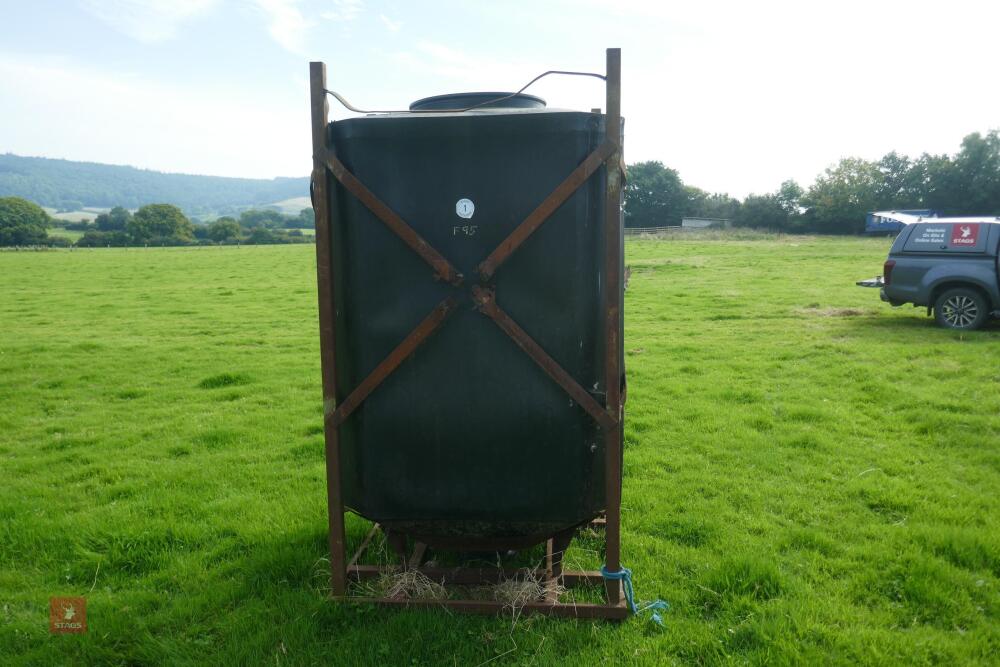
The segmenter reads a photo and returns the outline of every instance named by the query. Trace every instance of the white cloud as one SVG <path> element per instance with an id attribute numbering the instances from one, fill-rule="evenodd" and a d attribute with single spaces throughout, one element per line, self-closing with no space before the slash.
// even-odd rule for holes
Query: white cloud
<path id="1" fill-rule="evenodd" d="M 510 57 L 496 58 L 479 56 L 441 43 L 427 40 L 420 40 L 415 45 L 413 50 L 393 53 L 390 56 L 397 64 L 425 78 L 430 75 L 435 79 L 447 79 L 451 85 L 461 85 L 471 90 L 485 86 L 490 89 L 519 82 L 519 86 L 542 71 L 539 65 L 526 60 L 511 52 Z"/>
<path id="2" fill-rule="evenodd" d="M 0 127 L 0 151 L 134 166 L 174 172 L 248 177 L 301 176 L 311 169 L 308 106 L 301 101 L 308 98 L 305 84 L 299 95 L 274 97 L 263 90 L 184 87 L 158 83 L 139 75 L 79 66 L 70 60 L 0 53 L 0 106 L 4 120 Z M 18 91 L 13 96 L 4 91 Z"/>
<path id="3" fill-rule="evenodd" d="M 379 18 L 388 31 L 395 33 L 399 31 L 403 25 L 402 21 L 394 21 L 388 17 L 384 14 L 379 14 Z"/>
<path id="4" fill-rule="evenodd" d="M 477 3 L 467 12 L 388 6 L 356 0 L 75 0 L 99 18 L 144 42 L 167 39 L 202 14 L 221 14 L 243 4 L 270 28 L 273 40 L 299 53 L 308 43 L 341 62 L 345 51 L 358 60 L 352 67 L 336 68 L 333 85 L 361 107 L 404 108 L 407 101 L 434 94 L 466 90 L 515 90 L 547 68 L 604 71 L 604 46 L 623 46 L 623 103 L 628 161 L 658 159 L 680 171 L 684 181 L 709 190 L 727 190 L 736 195 L 771 191 L 788 176 L 807 184 L 830 163 L 850 154 L 872 159 L 894 149 L 907 154 L 955 152 L 963 135 L 998 127 L 1000 88 L 987 84 L 996 78 L 995 27 L 1000 21 L 1000 4 L 963 0 L 842 0 L 838 3 L 810 3 L 799 0 L 704 0 L 698 3 L 665 3 L 660 0 L 553 0 L 549 3 Z M 0 73 L 0 150 L 142 164 L 152 167 L 236 174 L 305 173 L 309 166 L 289 168 L 302 145 L 308 146 L 308 124 L 297 104 L 309 96 L 304 82 L 294 101 L 281 86 L 305 73 L 301 63 L 284 63 L 289 75 L 266 89 L 271 98 L 242 100 L 256 120 L 297 138 L 283 145 L 244 122 L 220 92 L 184 85 L 169 89 L 138 82 L 142 67 L 137 61 L 135 81 L 107 73 L 81 71 L 74 62 L 94 62 L 103 55 L 66 43 L 67 60 L 31 75 Z M 604 87 L 595 78 L 547 77 L 527 91 L 545 98 L 552 107 L 583 109 L 604 106 Z M 239 117 L 239 130 L 266 138 L 270 153 L 248 152 L 217 132 Z M 515 23 L 531 49 L 511 50 L 483 36 Z M 75 133 L 59 120 L 67 102 L 35 80 L 73 90 L 75 127 L 89 130 Z M 269 39 L 262 35 L 238 35 L 250 51 Z M 416 15 L 431 21 L 416 38 L 400 39 L 415 30 Z M 95 83 L 97 94 L 70 83 L 77 75 Z M 537 13 L 535 24 L 516 23 L 526 7 Z M 211 110 L 212 122 L 198 125 L 199 105 Z M 457 34 L 448 23 L 458 14 L 468 21 Z M 25 56 L 22 64 L 42 68 L 39 60 Z M 398 22 L 408 22 L 399 34 L 388 32 Z M 286 128 L 287 118 L 297 118 L 302 127 Z M 550 31 L 561 19 L 566 30 Z M 144 48 L 132 45 L 139 61 Z M 206 76 L 218 65 L 206 62 Z"/>
<path id="5" fill-rule="evenodd" d="M 298 0 L 255 0 L 257 7 L 266 15 L 268 22 L 268 31 L 273 40 L 290 52 L 300 55 L 304 53 L 307 34 L 315 22 L 306 18 L 300 10 Z"/>
<path id="6" fill-rule="evenodd" d="M 874 160 L 892 149 L 907 154 L 955 152 L 965 133 L 997 127 L 1000 90 L 983 82 L 993 79 L 998 4 L 957 0 L 945 3 L 922 0 L 841 0 L 836 3 L 814 3 L 789 0 L 739 1 L 713 0 L 691 3 L 621 0 L 610 6 L 598 0 L 560 0 L 580 11 L 611 14 L 604 44 L 623 47 L 623 104 L 628 162 L 657 159 L 679 170 L 685 182 L 710 190 L 726 190 L 735 195 L 773 191 L 787 177 L 806 185 L 829 164 L 849 155 Z M 564 106 L 584 107 L 572 98 L 541 95 Z"/>
<path id="7" fill-rule="evenodd" d="M 116 30 L 138 41 L 145 43 L 162 42 L 174 37 L 181 23 L 207 11 L 216 4 L 218 0 L 82 0 L 81 7 Z"/>
<path id="8" fill-rule="evenodd" d="M 525 51 L 486 55 L 434 41 L 420 40 L 407 51 L 391 52 L 386 55 L 408 78 L 399 85 L 383 91 L 371 91 L 376 108 L 397 108 L 406 94 L 412 99 L 440 93 L 463 91 L 492 91 L 511 92 L 516 91 L 540 74 L 551 69 L 566 69 L 604 73 L 604 55 L 602 50 L 596 49 L 582 57 L 576 54 L 557 59 L 537 57 L 533 52 Z M 604 106 L 605 94 L 604 83 L 594 77 L 550 76 L 538 81 L 524 92 L 542 97 L 554 108 L 588 109 Z"/>
<path id="9" fill-rule="evenodd" d="M 333 0 L 334 9 L 322 13 L 321 17 L 328 20 L 343 22 L 350 22 L 356 19 L 364 10 L 364 0 Z"/>

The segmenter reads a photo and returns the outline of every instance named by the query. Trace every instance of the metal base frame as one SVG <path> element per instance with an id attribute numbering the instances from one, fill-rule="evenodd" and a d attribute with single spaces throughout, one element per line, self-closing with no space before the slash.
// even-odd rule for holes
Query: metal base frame
<path id="1" fill-rule="evenodd" d="M 350 560 L 347 567 L 348 583 L 356 583 L 406 571 L 415 571 L 444 586 L 447 592 L 450 588 L 483 585 L 494 585 L 504 581 L 530 578 L 543 583 L 546 592 L 542 599 L 515 605 L 496 600 L 451 598 L 443 599 L 423 599 L 400 596 L 393 597 L 335 596 L 339 600 L 391 607 L 414 608 L 441 607 L 469 613 L 490 614 L 510 613 L 525 614 L 533 613 L 564 617 L 622 620 L 628 616 L 629 609 L 620 593 L 618 603 L 592 603 L 560 602 L 558 598 L 562 589 L 583 585 L 603 585 L 606 581 L 599 570 L 562 570 L 562 557 L 572 538 L 575 529 L 550 538 L 546 543 L 545 568 L 460 567 L 439 567 L 424 564 L 428 546 L 418 541 L 408 551 L 400 535 L 386 534 L 386 541 L 401 560 L 402 566 L 382 566 L 358 564 L 381 528 L 376 522 L 367 534 Z M 599 518 L 590 523 L 591 527 L 604 526 L 603 520 Z"/>
<path id="2" fill-rule="evenodd" d="M 328 145 L 329 115 L 325 63 L 311 62 L 310 71 L 313 153 L 312 192 L 316 221 L 317 274 L 323 391 L 332 596 L 339 600 L 366 601 L 388 606 L 417 607 L 438 606 L 471 613 L 500 613 L 511 608 L 500 601 L 451 599 L 367 598 L 347 595 L 349 583 L 396 572 L 399 568 L 358 565 L 358 560 L 379 529 L 375 525 L 352 558 L 347 560 L 340 469 L 339 429 L 355 410 L 414 350 L 443 325 L 458 304 L 454 297 L 445 298 L 367 377 L 338 400 L 335 367 L 335 317 L 331 239 L 332 215 L 330 200 L 331 177 L 357 199 L 431 267 L 432 277 L 460 289 L 468 289 L 480 313 L 489 318 L 599 425 L 604 435 L 606 511 L 601 519 L 605 535 L 605 567 L 612 573 L 620 570 L 621 445 L 624 395 L 621 330 L 622 260 L 621 196 L 624 179 L 621 133 L 621 49 L 607 49 L 605 141 L 579 164 L 477 267 L 478 284 L 468 287 L 462 274 L 340 162 Z M 602 304 L 606 348 L 604 354 L 605 405 L 601 405 L 496 303 L 494 273 L 602 165 L 606 170 Z M 403 569 L 414 569 L 442 584 L 461 585 L 487 584 L 527 575 L 546 582 L 546 598 L 517 607 L 521 613 L 538 613 L 574 617 L 621 619 L 628 615 L 620 581 L 605 579 L 599 571 L 562 571 L 561 558 L 576 529 L 553 535 L 547 542 L 546 570 L 487 568 L 437 568 L 421 565 L 427 546 L 417 542 L 412 552 L 407 553 L 405 536 L 388 532 L 386 540 L 401 559 Z M 570 587 L 581 583 L 604 584 L 606 603 L 563 603 L 558 600 L 558 586 Z"/>

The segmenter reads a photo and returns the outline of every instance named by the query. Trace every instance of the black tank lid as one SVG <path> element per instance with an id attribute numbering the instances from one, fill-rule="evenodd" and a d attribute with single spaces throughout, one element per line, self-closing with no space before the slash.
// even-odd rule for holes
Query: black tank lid
<path id="1" fill-rule="evenodd" d="M 463 109 L 482 104 L 476 109 L 499 108 L 543 108 L 547 106 L 544 99 L 528 94 L 513 94 L 509 92 L 465 92 L 440 95 L 420 99 L 411 103 L 409 107 L 409 111 L 441 111 Z M 487 104 L 481 103 L 505 97 L 503 100 Z"/>

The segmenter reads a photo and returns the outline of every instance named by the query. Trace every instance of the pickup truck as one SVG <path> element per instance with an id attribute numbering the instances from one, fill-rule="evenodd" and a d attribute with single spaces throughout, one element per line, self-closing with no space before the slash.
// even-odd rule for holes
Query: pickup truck
<path id="1" fill-rule="evenodd" d="M 895 307 L 908 303 L 918 307 L 926 307 L 928 316 L 932 313 L 940 326 L 953 329 L 972 330 L 982 327 L 993 317 L 1000 316 L 1000 287 L 998 277 L 998 247 L 1000 243 L 1000 218 L 921 218 L 916 221 L 907 221 L 892 245 L 881 276 L 858 282 L 858 286 L 879 288 L 881 299 Z"/>

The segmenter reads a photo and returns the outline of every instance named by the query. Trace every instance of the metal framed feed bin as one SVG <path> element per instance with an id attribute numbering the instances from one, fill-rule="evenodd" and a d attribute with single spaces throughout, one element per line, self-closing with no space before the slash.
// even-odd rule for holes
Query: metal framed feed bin
<path id="1" fill-rule="evenodd" d="M 334 597 L 347 599 L 350 582 L 410 567 L 447 586 L 483 584 L 529 575 L 545 581 L 548 593 L 520 610 L 581 617 L 623 618 L 628 614 L 619 581 L 606 581 L 599 571 L 563 571 L 560 559 L 579 526 L 604 522 L 606 568 L 620 568 L 620 515 L 624 376 L 623 359 L 622 124 L 620 112 L 620 49 L 607 50 L 606 113 L 548 109 L 534 96 L 495 94 L 489 104 L 476 104 L 483 96 L 444 96 L 415 102 L 407 112 L 376 113 L 329 123 L 325 64 L 311 62 L 313 173 L 332 587 Z M 493 551 L 525 548 L 546 543 L 544 569 L 433 567 L 423 564 L 426 550 Z M 496 613 L 505 605 L 489 600 L 350 597 L 391 605 L 440 605 L 464 611 Z M 399 566 L 361 566 L 358 559 L 377 529 L 400 558 Z M 353 557 L 346 552 L 344 513 L 348 509 L 376 523 Z M 604 603 L 560 603 L 557 585 L 603 584 Z"/>

